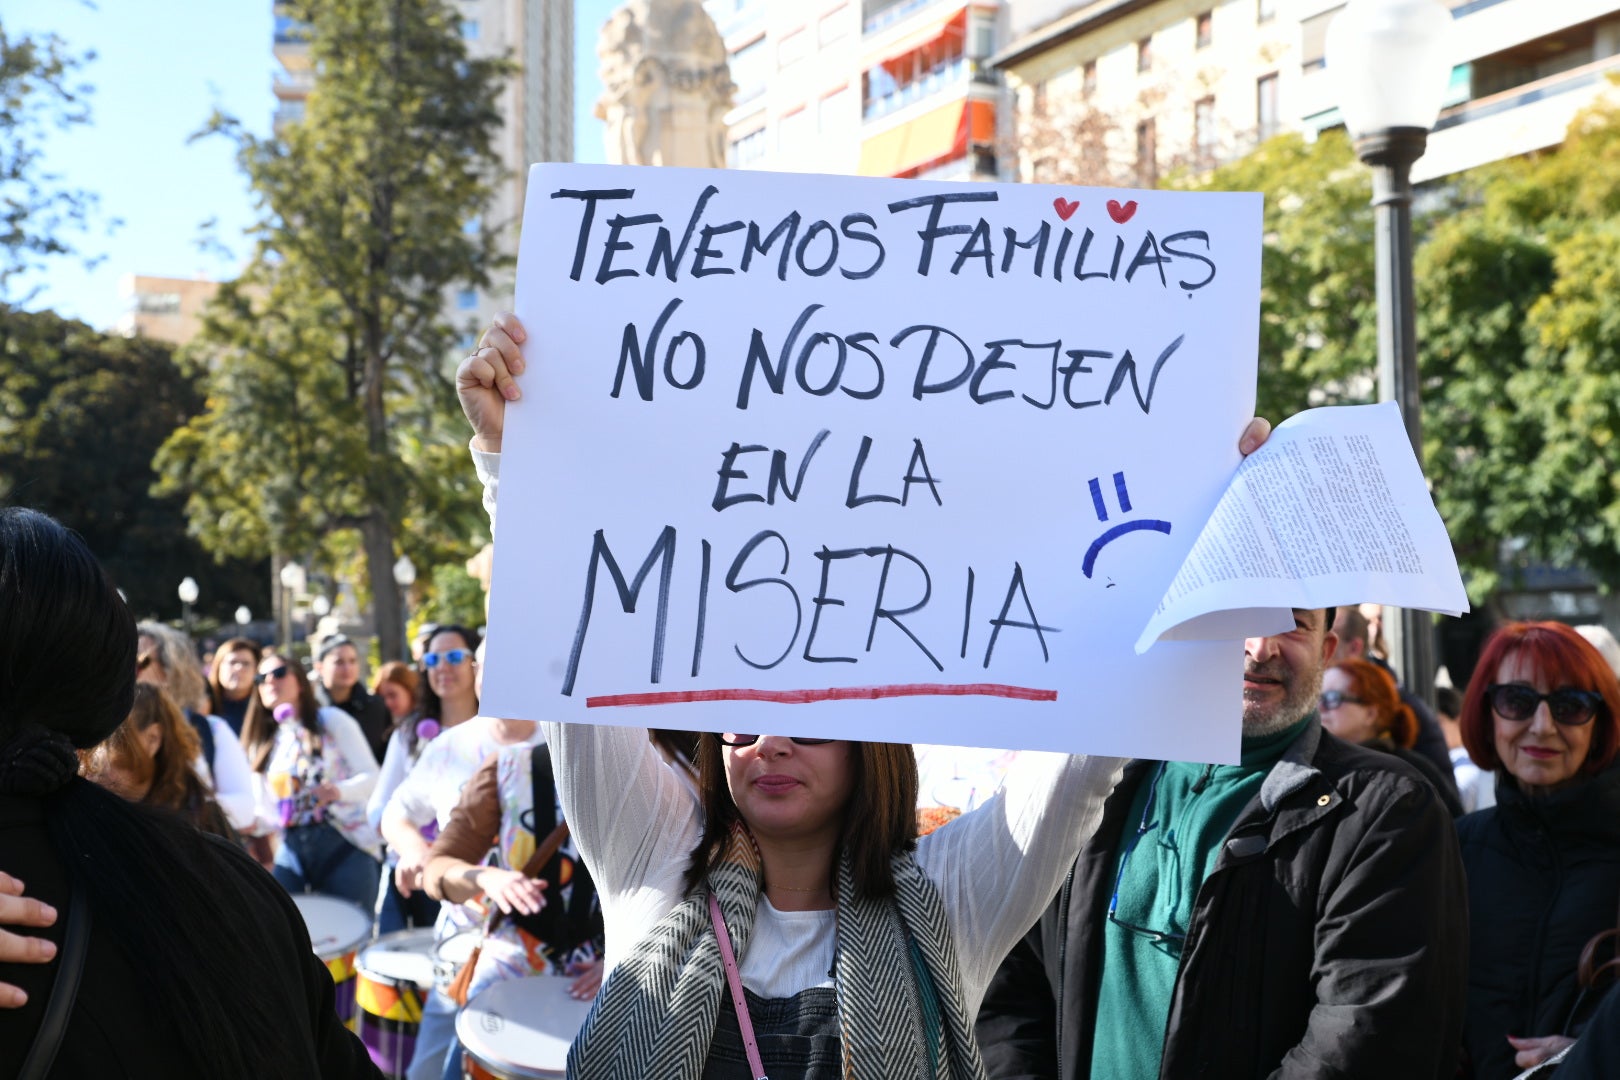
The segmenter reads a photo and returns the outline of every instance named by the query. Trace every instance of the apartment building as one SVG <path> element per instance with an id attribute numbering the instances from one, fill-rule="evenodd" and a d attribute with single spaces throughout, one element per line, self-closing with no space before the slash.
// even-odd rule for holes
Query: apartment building
<path id="1" fill-rule="evenodd" d="M 188 343 L 200 330 L 202 313 L 218 291 L 219 283 L 205 279 L 186 279 L 127 274 L 120 279 L 119 291 L 124 307 L 114 327 L 114 332 L 127 337 L 139 336 L 162 341 L 178 346 Z"/>
<path id="2" fill-rule="evenodd" d="M 461 35 L 473 56 L 508 56 L 519 64 L 498 99 L 505 124 L 499 143 L 502 173 L 483 221 L 468 222 L 468 228 L 495 228 L 504 251 L 515 256 L 522 214 L 528 165 L 537 162 L 572 160 L 574 97 L 574 0 L 454 0 Z M 286 15 L 283 5 L 275 5 L 273 52 L 282 69 L 273 84 L 278 102 L 274 118 L 276 129 L 301 119 L 316 76 L 310 65 L 307 27 Z M 469 347 L 496 312 L 510 307 L 510 275 L 487 290 L 458 289 L 446 296 L 446 311 L 461 334 L 461 344 Z"/>
<path id="3" fill-rule="evenodd" d="M 999 86 L 985 65 L 997 41 L 997 0 L 709 0 L 705 5 L 724 37 L 737 90 L 734 109 L 726 116 L 730 167 L 948 179 L 995 178 Z"/>
<path id="4" fill-rule="evenodd" d="M 1281 129 L 1317 132 L 1342 124 L 1324 55 L 1328 27 L 1342 0 L 1008 0 L 1009 41 L 992 60 L 1010 87 L 1020 159 L 1015 169 L 1025 179 L 1041 179 L 1042 155 L 1027 153 L 1032 134 L 1081 132 L 1113 181 L 1151 185 L 1164 169 L 1177 166 L 1207 167 L 1243 153 Z M 1608 87 L 1607 76 L 1620 70 L 1620 0 L 1451 0 L 1456 64 L 1442 113 L 1413 176 L 1421 183 L 1489 162 L 1559 145 L 1574 114 Z"/>

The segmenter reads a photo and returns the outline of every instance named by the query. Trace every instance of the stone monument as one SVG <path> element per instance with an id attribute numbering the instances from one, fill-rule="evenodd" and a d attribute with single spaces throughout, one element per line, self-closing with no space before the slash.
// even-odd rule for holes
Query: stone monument
<path id="1" fill-rule="evenodd" d="M 718 168 L 726 165 L 726 116 L 735 90 L 730 76 L 725 44 L 713 20 L 698 0 L 631 0 L 608 18 L 599 37 L 598 52 L 603 90 L 594 114 L 606 123 L 605 148 L 609 163 Z"/>

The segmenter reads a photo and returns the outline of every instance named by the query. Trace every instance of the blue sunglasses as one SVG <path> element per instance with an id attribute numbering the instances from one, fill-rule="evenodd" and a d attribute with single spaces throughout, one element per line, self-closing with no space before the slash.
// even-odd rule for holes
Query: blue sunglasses
<path id="1" fill-rule="evenodd" d="M 471 655 L 469 651 L 457 648 L 441 652 L 431 652 L 425 653 L 422 659 L 425 667 L 429 669 L 437 667 L 441 662 L 453 666 L 457 666 L 467 661 Z"/>

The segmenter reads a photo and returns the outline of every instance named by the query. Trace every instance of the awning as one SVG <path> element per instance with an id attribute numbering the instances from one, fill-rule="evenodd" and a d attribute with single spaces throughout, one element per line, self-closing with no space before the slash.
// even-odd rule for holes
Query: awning
<path id="1" fill-rule="evenodd" d="M 894 40 L 887 45 L 863 56 L 863 67 L 870 68 L 915 51 L 949 34 L 965 36 L 967 5 L 964 4 L 948 14 L 912 32 Z"/>
<path id="2" fill-rule="evenodd" d="M 861 176 L 896 176 L 933 161 L 965 153 L 970 140 L 976 143 L 994 142 L 995 107 L 993 102 L 956 100 L 863 141 L 858 171 Z"/>

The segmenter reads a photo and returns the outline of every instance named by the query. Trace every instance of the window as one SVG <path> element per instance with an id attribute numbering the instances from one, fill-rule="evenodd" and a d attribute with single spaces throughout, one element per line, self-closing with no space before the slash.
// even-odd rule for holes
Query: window
<path id="1" fill-rule="evenodd" d="M 759 95 L 765 91 L 769 73 L 765 38 L 761 36 L 732 53 L 730 64 L 732 77 L 737 86 L 736 102 L 740 104 Z"/>
<path id="2" fill-rule="evenodd" d="M 820 133 L 827 133 L 835 131 L 841 126 L 853 122 L 854 116 L 850 88 L 846 85 L 821 98 L 817 107 L 817 128 Z"/>
<path id="3" fill-rule="evenodd" d="M 1272 21 L 1276 15 L 1276 0 L 1257 0 L 1256 15 L 1257 23 L 1266 23 Z"/>
<path id="4" fill-rule="evenodd" d="M 947 88 L 959 85 L 970 75 L 962 39 L 952 34 L 869 68 L 863 75 L 863 115 L 867 120 L 880 117 Z"/>
<path id="5" fill-rule="evenodd" d="M 1152 70 L 1152 37 L 1147 37 L 1139 40 L 1137 44 L 1137 61 L 1136 68 L 1138 73 L 1145 73 Z"/>
<path id="6" fill-rule="evenodd" d="M 1196 29 L 1196 48 L 1201 49 L 1211 46 L 1213 39 L 1213 11 L 1207 11 L 1197 16 L 1195 25 Z"/>
<path id="7" fill-rule="evenodd" d="M 766 152 L 766 130 L 761 127 L 731 142 L 728 148 L 728 166 L 734 168 L 748 168 L 762 160 Z"/>
<path id="8" fill-rule="evenodd" d="M 1032 87 L 1030 102 L 1030 112 L 1037 117 L 1043 117 L 1047 114 L 1048 102 L 1048 87 L 1047 82 L 1043 80 Z"/>
<path id="9" fill-rule="evenodd" d="M 181 295 L 176 292 L 158 293 L 137 294 L 134 308 L 140 313 L 150 315 L 162 315 L 179 314 L 181 309 Z"/>
<path id="10" fill-rule="evenodd" d="M 1218 147 L 1218 136 L 1214 96 L 1207 96 L 1195 103 L 1195 145 L 1199 163 L 1206 166 L 1213 164 Z"/>
<path id="11" fill-rule="evenodd" d="M 470 290 L 464 290 L 457 293 L 457 306 L 459 310 L 467 311 L 476 309 L 478 305 L 478 295 L 476 291 Z"/>
<path id="12" fill-rule="evenodd" d="M 803 29 L 798 29 L 782 37 L 778 43 L 777 58 L 779 68 L 785 68 L 807 56 L 809 52 L 808 36 Z"/>
<path id="13" fill-rule="evenodd" d="M 1097 90 L 1097 60 L 1090 60 L 1083 65 L 1082 74 L 1082 93 L 1086 96 L 1092 96 Z"/>
<path id="14" fill-rule="evenodd" d="M 1155 187 L 1157 182 L 1156 139 L 1155 122 L 1151 117 L 1138 123 L 1136 130 L 1136 177 L 1138 186 L 1148 188 Z"/>
<path id="15" fill-rule="evenodd" d="M 797 151 L 806 149 L 811 134 L 809 109 L 801 108 L 783 115 L 778 122 L 778 149 L 785 152 Z"/>
<path id="16" fill-rule="evenodd" d="M 1257 133 L 1259 141 L 1265 141 L 1278 133 L 1280 126 L 1278 104 L 1278 77 L 1275 72 L 1257 79 Z"/>
<path id="17" fill-rule="evenodd" d="M 462 38 L 467 41 L 475 41 L 479 39 L 480 33 L 480 25 L 478 21 L 474 19 L 466 19 L 461 22 L 460 31 Z"/>
<path id="18" fill-rule="evenodd" d="M 825 46 L 843 37 L 848 29 L 847 25 L 849 14 L 848 6 L 844 5 L 820 17 L 818 24 L 818 45 Z"/>

